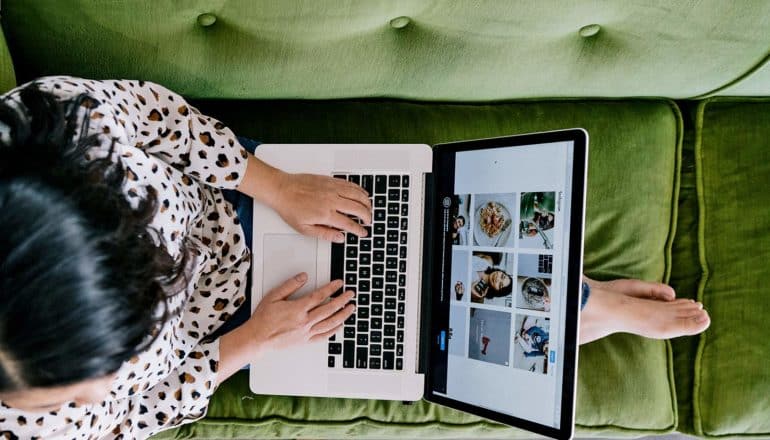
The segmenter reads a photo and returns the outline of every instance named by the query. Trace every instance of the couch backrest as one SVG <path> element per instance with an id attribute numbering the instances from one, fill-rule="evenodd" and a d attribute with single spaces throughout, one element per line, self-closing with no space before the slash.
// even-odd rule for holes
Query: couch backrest
<path id="1" fill-rule="evenodd" d="M 249 98 L 295 98 L 398 97 L 424 100 L 483 101 L 519 98 L 599 96 L 603 97 L 654 96 L 690 98 L 721 90 L 729 94 L 770 95 L 770 68 L 764 68 L 770 44 L 770 0 L 635 1 L 565 0 L 509 1 L 505 0 L 263 0 L 116 1 L 112 0 L 4 0 L 3 21 L 20 81 L 46 74 L 68 74 L 95 77 L 132 77 L 158 81 L 191 97 Z"/>

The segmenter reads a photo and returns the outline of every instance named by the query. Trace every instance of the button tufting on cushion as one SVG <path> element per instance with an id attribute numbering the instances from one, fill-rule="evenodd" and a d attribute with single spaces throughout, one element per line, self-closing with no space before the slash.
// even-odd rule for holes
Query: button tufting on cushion
<path id="1" fill-rule="evenodd" d="M 586 38 L 594 36 L 599 33 L 600 29 L 601 31 L 601 26 L 597 24 L 588 24 L 590 25 L 583 26 L 579 31 L 579 35 L 582 37 Z"/>
<path id="2" fill-rule="evenodd" d="M 215 15 L 211 13 L 203 13 L 198 16 L 197 19 L 198 24 L 203 27 L 207 27 L 211 26 L 215 23 L 217 19 L 216 15 Z"/>
<path id="3" fill-rule="evenodd" d="M 407 26 L 411 21 L 412 20 L 408 17 L 404 16 L 400 16 L 400 17 L 395 18 L 390 21 L 390 26 L 395 29 L 401 29 Z"/>

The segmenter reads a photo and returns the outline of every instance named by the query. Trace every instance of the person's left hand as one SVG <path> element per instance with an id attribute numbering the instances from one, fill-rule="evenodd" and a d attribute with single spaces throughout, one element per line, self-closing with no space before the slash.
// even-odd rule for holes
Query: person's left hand
<path id="1" fill-rule="evenodd" d="M 294 174 L 282 172 L 279 178 L 278 190 L 273 201 L 273 207 L 286 223 L 302 234 L 338 243 L 345 242 L 344 232 L 349 232 L 364 238 L 367 233 L 365 228 L 349 216 L 353 216 L 362 220 L 366 225 L 370 225 L 372 220 L 372 208 L 368 193 L 358 185 L 341 179 L 311 174 Z"/>

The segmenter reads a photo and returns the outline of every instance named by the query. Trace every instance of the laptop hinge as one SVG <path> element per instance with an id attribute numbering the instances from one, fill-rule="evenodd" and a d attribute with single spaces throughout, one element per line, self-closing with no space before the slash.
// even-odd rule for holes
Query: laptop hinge
<path id="1" fill-rule="evenodd" d="M 431 288 L 433 277 L 433 263 L 434 223 L 435 201 L 436 197 L 433 173 L 425 173 L 424 178 L 424 198 L 423 227 L 422 236 L 423 240 L 422 259 L 422 274 L 420 296 L 419 332 L 417 358 L 417 374 L 424 374 L 427 368 L 431 329 L 430 317 L 432 310 L 431 300 L 432 296 Z"/>

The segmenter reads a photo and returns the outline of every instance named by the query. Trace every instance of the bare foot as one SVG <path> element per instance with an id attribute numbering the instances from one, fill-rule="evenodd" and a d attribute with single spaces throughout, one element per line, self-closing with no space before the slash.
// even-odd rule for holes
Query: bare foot
<path id="1" fill-rule="evenodd" d="M 584 344 L 617 332 L 631 333 L 654 339 L 665 339 L 701 333 L 709 327 L 710 321 L 708 313 L 703 309 L 702 304 L 689 299 L 675 299 L 675 292 L 671 287 L 660 283 L 653 283 L 637 280 L 628 280 L 624 279 L 605 282 L 599 282 L 585 278 L 592 290 L 585 308 L 581 313 L 580 344 Z"/>

